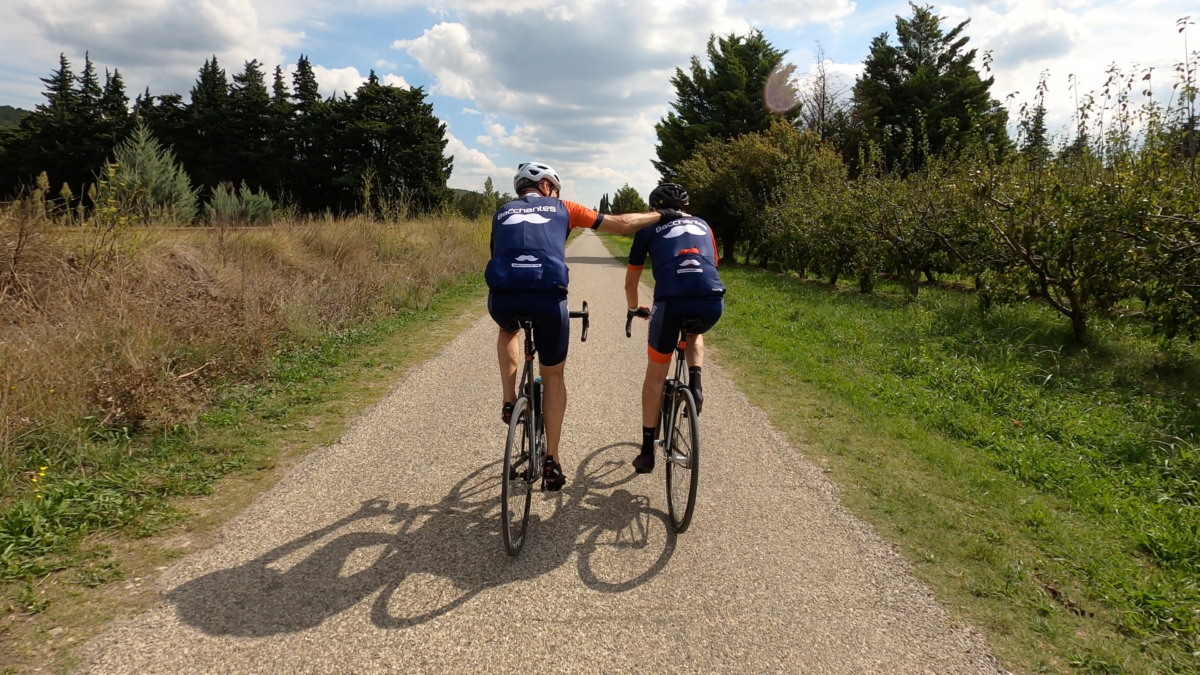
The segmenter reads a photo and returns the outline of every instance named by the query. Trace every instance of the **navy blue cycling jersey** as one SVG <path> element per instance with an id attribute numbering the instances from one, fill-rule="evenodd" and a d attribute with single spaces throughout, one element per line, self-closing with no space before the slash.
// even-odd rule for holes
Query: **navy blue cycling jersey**
<path id="1" fill-rule="evenodd" d="M 716 244 L 710 226 L 700 218 L 689 216 L 637 231 L 629 256 L 629 266 L 642 268 L 648 255 L 652 261 L 655 284 L 654 297 L 656 301 L 665 299 L 722 296 L 726 292 L 717 271 Z"/>
<path id="2" fill-rule="evenodd" d="M 491 237 L 491 258 L 485 272 L 485 279 L 490 290 L 505 292 L 566 292 L 569 281 L 565 257 L 565 243 L 571 229 L 578 227 L 597 227 L 603 219 L 602 215 L 577 204 L 531 192 L 522 197 L 499 208 L 493 219 Z"/>

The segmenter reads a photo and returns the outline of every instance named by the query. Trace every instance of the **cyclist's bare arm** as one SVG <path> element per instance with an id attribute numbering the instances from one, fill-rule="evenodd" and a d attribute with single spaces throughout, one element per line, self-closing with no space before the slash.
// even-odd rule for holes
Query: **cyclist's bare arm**
<path id="1" fill-rule="evenodd" d="M 604 233 L 624 235 L 632 234 L 645 227 L 660 223 L 661 216 L 657 211 L 639 214 L 605 215 L 597 230 Z"/>
<path id="2" fill-rule="evenodd" d="M 638 288 L 641 275 L 643 270 L 643 266 L 634 266 L 630 265 L 627 269 L 625 281 L 625 293 L 627 300 L 627 308 L 634 309 L 639 308 L 639 297 Z"/>

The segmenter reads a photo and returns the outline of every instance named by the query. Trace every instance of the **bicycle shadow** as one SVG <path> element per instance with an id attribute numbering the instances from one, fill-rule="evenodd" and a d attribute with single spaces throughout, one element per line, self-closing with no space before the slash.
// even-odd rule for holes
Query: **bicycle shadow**
<path id="1" fill-rule="evenodd" d="M 490 463 L 472 472 L 435 505 L 416 506 L 379 499 L 365 501 L 357 511 L 325 527 L 288 542 L 240 566 L 211 573 L 180 585 L 164 596 L 175 605 L 180 620 L 208 634 L 259 637 L 299 631 L 314 627 L 376 594 L 370 611 L 371 622 L 379 628 L 392 629 L 418 625 L 453 611 L 487 589 L 542 576 L 566 564 L 574 553 L 580 580 L 593 591 L 611 593 L 627 592 L 653 579 L 665 568 L 675 549 L 675 534 L 664 511 L 651 508 L 649 498 L 631 493 L 624 486 L 636 476 L 628 464 L 628 452 L 613 452 L 636 445 L 624 443 L 599 448 L 579 463 L 574 482 L 558 493 L 547 493 L 531 518 L 531 539 L 518 559 L 506 556 L 500 539 L 500 462 Z M 537 515 L 548 507 L 552 513 L 544 520 Z"/>

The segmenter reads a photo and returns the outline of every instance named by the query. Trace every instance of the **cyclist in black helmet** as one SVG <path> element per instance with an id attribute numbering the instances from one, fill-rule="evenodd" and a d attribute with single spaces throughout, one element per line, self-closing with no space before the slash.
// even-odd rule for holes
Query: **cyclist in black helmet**
<path id="1" fill-rule="evenodd" d="M 638 473 L 651 473 L 655 464 L 654 437 L 662 402 L 664 384 L 682 324 L 686 319 L 699 321 L 697 333 L 688 335 L 686 355 L 689 368 L 689 385 L 700 413 L 703 403 L 701 376 L 704 347 L 702 334 L 716 324 L 723 312 L 724 287 L 717 272 L 716 242 L 710 226 L 700 218 L 685 215 L 636 232 L 629 257 L 625 288 L 628 310 L 650 320 L 648 347 L 649 360 L 642 391 L 643 439 L 640 454 L 632 463 Z M 675 214 L 689 203 L 687 192 L 679 184 L 665 183 L 651 192 L 648 201 L 653 210 Z M 638 286 L 647 256 L 651 258 L 655 283 L 653 308 L 638 306 Z"/>
<path id="2" fill-rule="evenodd" d="M 559 462 L 559 444 L 567 397 L 563 374 L 569 339 L 569 315 L 567 303 L 568 272 L 565 260 L 565 243 L 571 228 L 586 228 L 614 234 L 628 234 L 671 217 L 671 213 L 603 215 L 578 204 L 560 199 L 561 181 L 554 169 L 542 162 L 521 164 L 514 180 L 514 188 L 519 198 L 500 207 L 494 216 L 491 235 L 491 258 L 484 275 L 489 288 L 488 309 L 499 328 L 497 346 L 503 394 L 502 420 L 508 424 L 516 398 L 516 377 L 520 356 L 517 324 L 514 317 L 529 316 L 537 319 L 533 334 L 544 385 L 543 405 L 547 444 L 547 453 L 543 469 L 546 488 L 557 491 L 566 483 Z"/>

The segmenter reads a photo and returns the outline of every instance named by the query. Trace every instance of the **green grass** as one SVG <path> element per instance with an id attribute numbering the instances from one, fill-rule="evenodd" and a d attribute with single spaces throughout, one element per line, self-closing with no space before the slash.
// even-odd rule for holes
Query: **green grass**
<path id="1" fill-rule="evenodd" d="M 482 293 L 482 277 L 472 276 L 440 291 L 428 307 L 406 309 L 377 322 L 348 331 L 322 336 L 282 349 L 271 365 L 267 379 L 254 386 L 229 386 L 217 402 L 194 423 L 155 435 L 141 436 L 84 423 L 72 430 L 45 431 L 25 437 L 21 450 L 29 459 L 13 494 L 0 509 L 0 581 L 28 587 L 53 573 L 78 567 L 83 586 L 100 583 L 113 574 L 84 542 L 109 532 L 134 537 L 152 536 L 189 515 L 174 504 L 179 498 L 210 494 L 219 479 L 240 470 L 270 467 L 279 448 L 274 437 L 289 430 L 303 438 L 307 431 L 297 413 L 320 416 L 323 403 L 337 404 L 349 364 L 374 345 L 403 334 L 415 342 L 404 354 L 391 354 L 400 365 L 409 353 L 418 353 L 427 339 L 422 334 Z M 29 594 L 18 589 L 18 611 L 38 611 L 37 602 L 20 600 Z M 375 363 L 353 364 L 369 371 Z"/>
<path id="2" fill-rule="evenodd" d="M 971 293 L 927 287 L 915 303 L 884 282 L 873 296 L 742 266 L 721 269 L 728 289 L 725 317 L 710 335 L 719 362 L 738 378 L 741 388 L 844 487 L 843 502 L 901 548 L 917 573 L 958 613 L 985 631 L 998 656 L 1011 666 L 1031 671 L 1110 673 L 1200 672 L 1200 510 L 1196 346 L 1159 347 L 1136 319 L 1097 317 L 1091 347 L 1076 346 L 1059 317 L 1032 303 L 981 313 Z M 628 239 L 606 238 L 616 254 L 627 251 Z"/>

